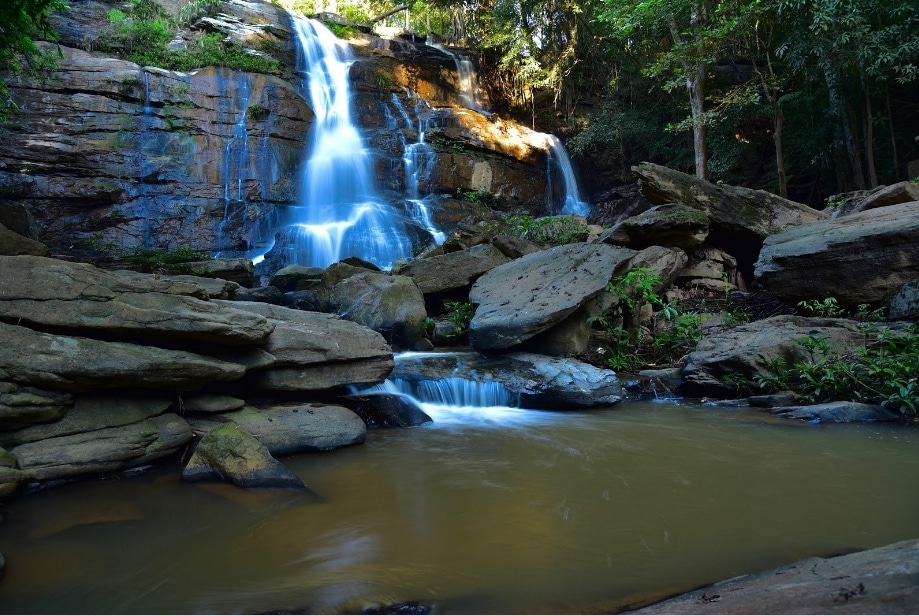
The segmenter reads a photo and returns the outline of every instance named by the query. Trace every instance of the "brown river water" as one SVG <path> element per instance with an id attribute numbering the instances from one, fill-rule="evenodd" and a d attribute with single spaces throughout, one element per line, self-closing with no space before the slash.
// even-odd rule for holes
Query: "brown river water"
<path id="1" fill-rule="evenodd" d="M 438 410 L 434 423 L 407 429 L 370 431 L 366 444 L 331 452 L 299 455 L 282 459 L 316 494 L 275 490 L 245 490 L 222 484 L 182 483 L 177 465 L 161 467 L 135 478 L 74 483 L 17 499 L 1 506 L 0 547 L 8 568 L 0 587 L 0 613 L 250 613 L 286 611 L 313 613 L 357 612 L 368 607 L 416 601 L 440 613 L 570 613 L 608 611 L 811 556 L 825 556 L 919 537 L 919 430 L 899 424 L 819 425 L 774 420 L 760 410 L 717 408 L 677 402 L 624 402 L 612 408 L 579 413 L 492 409 Z"/>

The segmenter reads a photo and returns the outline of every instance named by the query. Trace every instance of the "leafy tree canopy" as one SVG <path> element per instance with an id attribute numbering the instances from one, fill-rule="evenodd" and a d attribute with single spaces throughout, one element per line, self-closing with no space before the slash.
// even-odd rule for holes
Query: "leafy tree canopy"
<path id="1" fill-rule="evenodd" d="M 0 70 L 8 71 L 8 74 L 17 75 L 29 71 L 35 71 L 52 66 L 54 55 L 35 44 L 36 39 L 54 39 L 54 32 L 47 18 L 53 11 L 66 9 L 66 0 L 4 0 L 0 5 Z M 10 99 L 5 77 L 0 83 L 0 120 L 5 119 L 15 107 L 15 103 Z"/>

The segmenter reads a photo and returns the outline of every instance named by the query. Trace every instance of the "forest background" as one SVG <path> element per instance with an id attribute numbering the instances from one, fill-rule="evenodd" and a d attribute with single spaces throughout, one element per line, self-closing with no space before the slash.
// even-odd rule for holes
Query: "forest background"
<path id="1" fill-rule="evenodd" d="M 385 15 L 389 26 L 427 35 L 444 44 L 466 47 L 478 62 L 480 84 L 493 110 L 562 137 L 585 181 L 585 193 L 597 196 L 607 186 L 633 182 L 629 167 L 640 161 L 650 161 L 715 181 L 767 190 L 821 209 L 834 206 L 834 195 L 912 179 L 910 162 L 919 159 L 919 4 L 914 0 L 592 0 L 418 0 L 404 4 L 372 0 L 273 0 L 303 14 L 333 12 L 361 24 Z M 5 0 L 0 10 L 0 67 L 15 72 L 45 70 L 55 59 L 37 52 L 32 39 L 53 38 L 46 15 L 67 5 L 63 0 Z M 15 112 L 15 106 L 0 82 L 0 116 Z M 192 0 L 201 4 L 219 5 L 219 0 Z"/>

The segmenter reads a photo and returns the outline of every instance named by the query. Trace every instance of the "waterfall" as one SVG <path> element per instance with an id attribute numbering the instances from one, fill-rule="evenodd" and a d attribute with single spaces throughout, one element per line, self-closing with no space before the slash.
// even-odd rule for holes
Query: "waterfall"
<path id="1" fill-rule="evenodd" d="M 548 176 L 551 180 L 553 173 L 553 167 L 557 167 L 562 176 L 564 195 L 559 191 L 561 198 L 561 207 L 557 210 L 560 214 L 587 216 L 590 212 L 590 205 L 580 198 L 577 181 L 571 162 L 562 143 L 555 135 L 547 134 L 545 139 L 549 153 L 548 165 L 549 163 Z M 550 184 L 548 192 L 551 200 L 550 207 L 555 206 L 556 192 Z"/>
<path id="2" fill-rule="evenodd" d="M 350 46 L 338 39 L 320 22 L 292 14 L 291 18 L 298 45 L 298 71 L 302 79 L 301 87 L 315 114 L 309 142 L 309 151 L 300 182 L 300 202 L 273 221 L 275 240 L 267 238 L 267 249 L 250 257 L 257 264 L 269 251 L 280 254 L 280 262 L 324 267 L 350 256 L 357 256 L 386 269 L 398 258 L 410 256 L 412 245 L 409 235 L 410 216 L 381 201 L 376 191 L 370 155 L 352 118 L 349 70 L 354 61 Z"/>
<path id="3" fill-rule="evenodd" d="M 230 134 L 224 138 L 224 149 L 221 168 L 221 174 L 223 178 L 223 216 L 217 231 L 217 245 L 220 249 L 213 255 L 218 258 L 224 257 L 224 251 L 231 242 L 227 236 L 227 231 L 233 227 L 234 219 L 238 219 L 244 215 L 243 192 L 243 181 L 249 178 L 249 138 L 247 126 L 247 111 L 250 95 L 249 75 L 243 72 L 237 80 L 227 80 L 227 74 L 222 70 L 218 70 L 217 75 L 220 92 L 231 92 L 233 96 L 226 96 L 219 99 L 220 116 L 225 124 L 233 125 Z"/>
<path id="4" fill-rule="evenodd" d="M 466 57 L 453 52 L 449 50 L 441 44 L 433 43 L 428 43 L 428 45 L 440 51 L 453 59 L 457 71 L 460 100 L 463 106 L 469 109 L 485 113 L 486 110 L 481 103 L 479 92 L 478 81 L 473 62 Z"/>

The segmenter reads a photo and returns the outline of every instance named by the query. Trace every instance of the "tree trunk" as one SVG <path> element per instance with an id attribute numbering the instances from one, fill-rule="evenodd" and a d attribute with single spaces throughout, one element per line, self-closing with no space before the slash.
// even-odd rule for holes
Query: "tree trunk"
<path id="1" fill-rule="evenodd" d="M 787 178 L 784 162 L 783 144 L 784 116 L 778 101 L 779 96 L 777 91 L 772 91 L 769 96 L 770 102 L 772 106 L 774 115 L 774 130 L 773 139 L 775 146 L 775 151 L 779 189 L 780 196 L 784 198 L 788 198 Z"/>
<path id="2" fill-rule="evenodd" d="M 397 13 L 403 10 L 408 10 L 409 6 L 408 4 L 403 4 L 398 6 L 393 9 L 386 12 L 373 18 L 368 21 L 368 26 L 373 24 Z"/>
<path id="3" fill-rule="evenodd" d="M 892 166 L 893 170 L 893 181 L 897 183 L 900 179 L 900 169 L 898 163 L 898 153 L 896 141 L 896 135 L 894 130 L 893 119 L 890 103 L 889 86 L 885 83 L 885 95 L 886 109 L 889 122 L 889 127 L 892 146 L 892 158 L 893 162 Z"/>
<path id="4" fill-rule="evenodd" d="M 830 113 L 835 117 L 837 124 L 841 129 L 841 136 L 858 189 L 866 189 L 866 183 L 860 157 L 855 144 L 855 140 L 846 106 L 838 82 L 838 76 L 830 62 L 825 59 L 823 68 L 828 90 Z"/>
<path id="5" fill-rule="evenodd" d="M 871 189 L 879 185 L 877 174 L 874 152 L 873 110 L 872 109 L 871 98 L 867 76 L 862 75 L 866 109 L 865 110 L 865 148 L 869 179 Z"/>
<path id="6" fill-rule="evenodd" d="M 704 121 L 704 94 L 705 66 L 701 64 L 693 66 L 685 59 L 682 63 L 686 78 L 686 83 L 690 98 L 690 107 L 693 124 L 693 141 L 695 174 L 698 178 L 708 180 L 708 174 L 706 140 L 706 129 Z M 668 12 L 667 21 L 675 44 L 680 44 L 681 38 L 674 16 Z M 698 11 L 694 9 L 691 19 L 693 30 L 695 30 L 701 17 Z"/>

